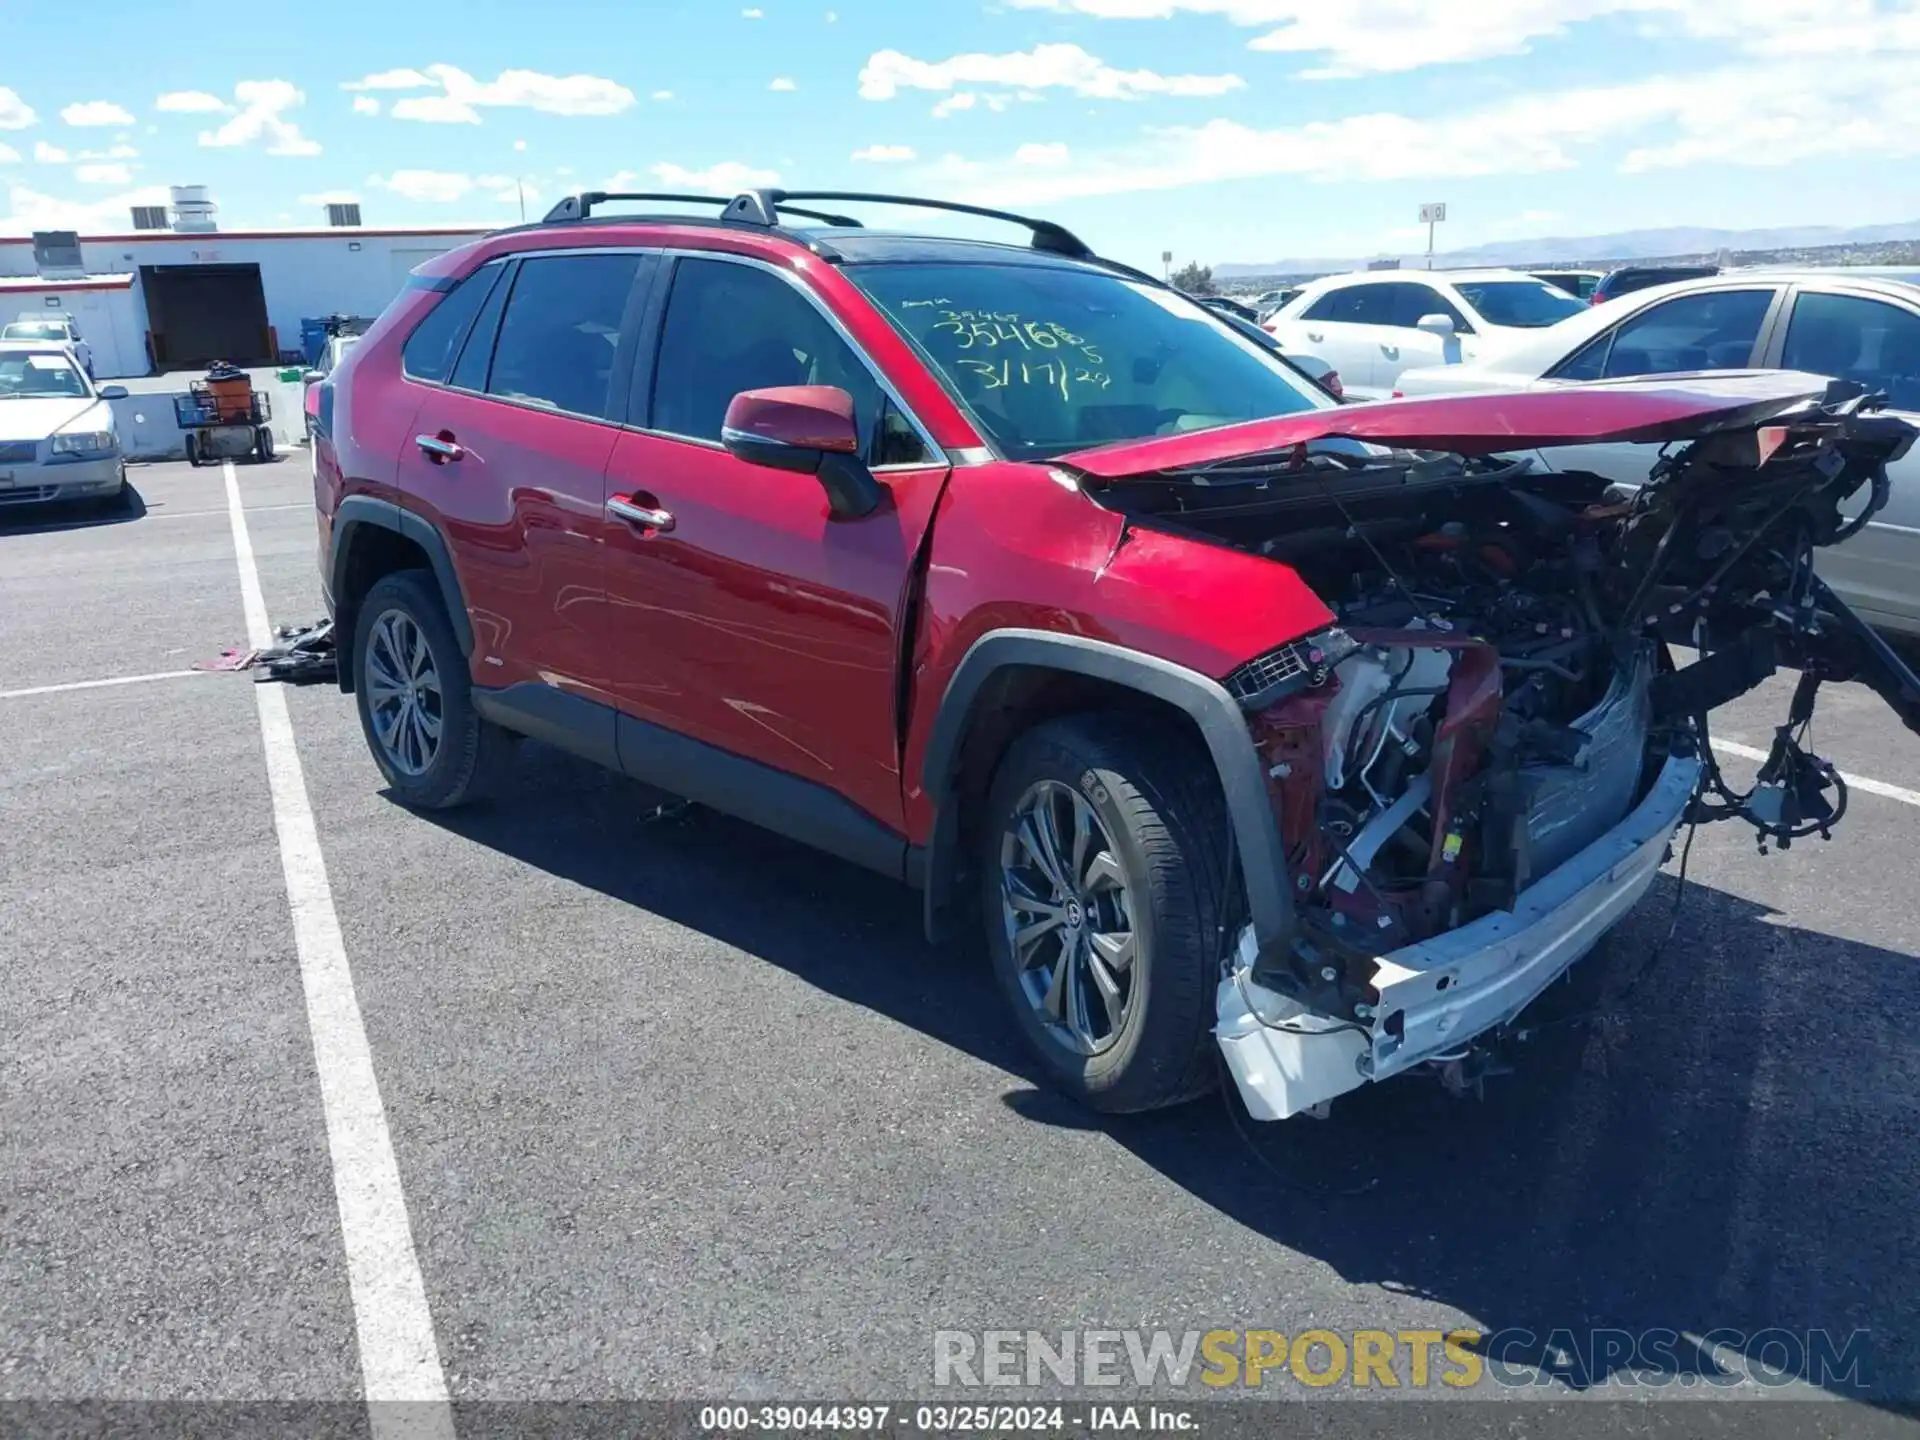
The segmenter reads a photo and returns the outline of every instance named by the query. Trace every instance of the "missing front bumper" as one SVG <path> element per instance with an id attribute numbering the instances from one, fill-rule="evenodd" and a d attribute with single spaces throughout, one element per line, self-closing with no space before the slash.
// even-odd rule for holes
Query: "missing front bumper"
<path id="1" fill-rule="evenodd" d="M 1474 1037 L 1508 1022 L 1581 957 L 1639 901 L 1651 884 L 1700 781 L 1701 763 L 1675 756 L 1666 762 L 1648 795 L 1617 825 L 1525 890 L 1511 912 L 1496 912 L 1468 925 L 1380 957 L 1375 978 L 1379 1001 L 1369 1027 L 1318 1015 L 1251 981 L 1247 944 L 1218 990 L 1216 1037 L 1249 1112 L 1255 1119 L 1285 1119 L 1374 1080 L 1384 1079 L 1454 1050 Z"/>

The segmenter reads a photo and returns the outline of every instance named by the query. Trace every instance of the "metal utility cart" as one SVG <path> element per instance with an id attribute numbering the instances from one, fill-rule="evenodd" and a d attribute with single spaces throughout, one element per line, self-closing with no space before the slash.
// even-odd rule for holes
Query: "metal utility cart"
<path id="1" fill-rule="evenodd" d="M 255 390 L 246 372 L 222 361 L 211 367 L 205 379 L 192 382 L 186 395 L 174 398 L 177 425 L 186 432 L 185 447 L 188 463 L 197 466 L 252 456 L 263 463 L 274 459 L 270 396 Z"/>

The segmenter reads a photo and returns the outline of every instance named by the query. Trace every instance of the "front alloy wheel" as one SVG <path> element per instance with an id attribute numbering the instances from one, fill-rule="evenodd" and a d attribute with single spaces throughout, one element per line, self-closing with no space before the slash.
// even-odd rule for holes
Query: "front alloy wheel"
<path id="1" fill-rule="evenodd" d="M 1099 1055 L 1111 1048 L 1121 1035 L 1133 1000 L 1135 940 L 1131 891 L 1112 837 L 1091 804 L 1075 789 L 1052 779 L 1033 784 L 1018 801 L 1000 843 L 1002 921 L 1025 997 L 1049 1037 L 1077 1056 Z"/>
<path id="2" fill-rule="evenodd" d="M 444 727 L 445 699 L 431 648 L 421 626 L 403 610 L 389 609 L 376 616 L 369 633 L 365 664 L 368 707 L 374 738 L 387 762 L 404 776 L 424 776 L 438 753 Z"/>

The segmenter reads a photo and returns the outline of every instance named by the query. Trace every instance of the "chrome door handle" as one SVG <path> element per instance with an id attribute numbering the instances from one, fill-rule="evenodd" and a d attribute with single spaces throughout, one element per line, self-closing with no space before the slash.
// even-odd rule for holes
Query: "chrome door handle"
<path id="1" fill-rule="evenodd" d="M 461 460 L 465 453 L 464 448 L 455 442 L 434 435 L 423 434 L 415 436 L 415 445 L 433 459 L 443 462 L 449 462 Z"/>
<path id="2" fill-rule="evenodd" d="M 1317 343 L 1323 341 L 1323 334 L 1319 332 L 1307 332 L 1306 338 L 1313 342 Z"/>
<path id="3" fill-rule="evenodd" d="M 1386 345 L 1382 344 L 1382 350 L 1386 357 L 1392 359 L 1397 359 L 1399 355 L 1399 347 L 1396 345 Z"/>
<path id="4" fill-rule="evenodd" d="M 608 513 L 634 525 L 663 532 L 673 530 L 675 522 L 673 515 L 665 510 L 640 506 L 621 498 L 607 500 L 605 507 Z"/>

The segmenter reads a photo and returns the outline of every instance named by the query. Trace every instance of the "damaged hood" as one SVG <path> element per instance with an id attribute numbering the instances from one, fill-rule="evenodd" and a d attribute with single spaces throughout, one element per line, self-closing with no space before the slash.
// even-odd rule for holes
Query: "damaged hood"
<path id="1" fill-rule="evenodd" d="M 1446 451 L 1477 456 L 1538 447 L 1628 442 L 1663 443 L 1763 423 L 1825 396 L 1828 379 L 1791 370 L 1705 373 L 1562 386 L 1551 390 L 1450 396 L 1337 407 L 1191 432 L 1115 443 L 1070 453 L 1052 462 L 1096 481 L 1117 480 L 1259 455 L 1331 438 L 1373 442 L 1403 449 Z"/>

